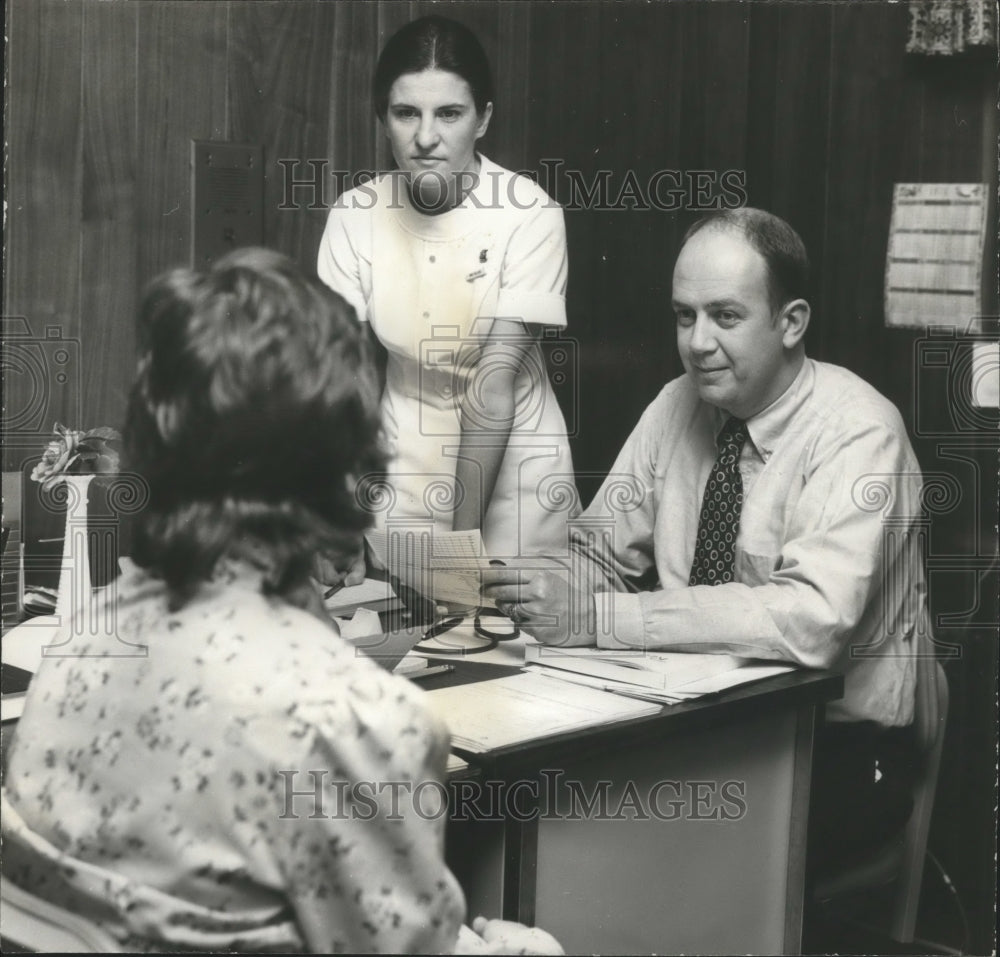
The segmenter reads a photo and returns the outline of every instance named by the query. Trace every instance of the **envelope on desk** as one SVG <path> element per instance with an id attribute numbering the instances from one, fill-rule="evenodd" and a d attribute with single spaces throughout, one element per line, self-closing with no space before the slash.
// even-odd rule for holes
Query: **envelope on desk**
<path id="1" fill-rule="evenodd" d="M 389 582 L 366 577 L 360 584 L 345 586 L 337 589 L 324 598 L 324 605 L 328 613 L 337 618 L 349 618 L 355 614 L 358 609 L 365 609 L 378 613 L 389 611 L 402 607 L 402 603 Z"/>
<path id="2" fill-rule="evenodd" d="M 342 637 L 359 650 L 363 652 L 388 671 L 392 671 L 408 652 L 422 639 L 424 631 L 423 627 L 418 627 L 395 630 L 386 633 L 382 631 L 377 615 L 369 613 L 374 616 L 374 624 L 368 627 L 363 626 L 347 632 L 341 627 Z M 366 634 L 358 634 L 363 630 Z"/>

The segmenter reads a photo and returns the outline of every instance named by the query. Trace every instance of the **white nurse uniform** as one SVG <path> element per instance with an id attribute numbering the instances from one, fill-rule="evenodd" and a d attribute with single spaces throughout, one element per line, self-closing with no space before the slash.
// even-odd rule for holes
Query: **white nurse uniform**
<path id="1" fill-rule="evenodd" d="M 529 178 L 513 174 L 482 156 L 478 181 L 458 207 L 437 215 L 426 215 L 413 206 L 401 174 L 388 174 L 345 193 L 331 210 L 318 256 L 318 276 L 354 306 L 360 319 L 367 321 L 388 352 L 387 380 L 382 402 L 383 423 L 392 458 L 389 474 L 392 496 L 375 518 L 378 526 L 399 522 L 430 523 L 436 529 L 451 530 L 455 499 L 455 473 L 461 435 L 460 398 L 470 381 L 473 394 L 489 370 L 476 369 L 476 358 L 495 318 L 518 319 L 531 326 L 546 327 L 543 338 L 548 343 L 566 325 L 565 292 L 568 269 L 563 210 Z M 574 479 L 565 420 L 550 385 L 540 345 L 533 342 L 515 379 L 515 418 L 482 529 L 487 551 L 494 556 L 549 554 L 565 549 L 569 495 Z M 563 340 L 556 347 L 564 357 L 572 354 Z"/>

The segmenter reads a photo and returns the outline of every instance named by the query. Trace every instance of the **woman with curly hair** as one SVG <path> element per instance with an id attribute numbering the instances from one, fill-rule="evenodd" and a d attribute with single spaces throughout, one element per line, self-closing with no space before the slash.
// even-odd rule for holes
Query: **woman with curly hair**
<path id="1" fill-rule="evenodd" d="M 142 305 L 139 374 L 130 399 L 125 440 L 129 468 L 147 484 L 148 501 L 135 529 L 134 566 L 103 593 L 101 614 L 114 621 L 114 634 L 76 638 L 67 657 L 46 657 L 33 679 L 9 754 L 3 799 L 3 872 L 14 884 L 99 923 L 126 948 L 163 951 L 445 952 L 549 945 L 547 934 L 500 922 L 476 921 L 483 938 L 463 926 L 464 896 L 443 860 L 444 814 L 421 814 L 410 799 L 421 783 L 442 788 L 449 737 L 409 683 L 386 672 L 339 637 L 308 577 L 315 554 L 352 556 L 369 521 L 354 496 L 355 477 L 383 466 L 375 381 L 359 325 L 345 301 L 276 253 L 251 248 L 230 254 L 205 273 L 180 268 L 154 281 Z"/>

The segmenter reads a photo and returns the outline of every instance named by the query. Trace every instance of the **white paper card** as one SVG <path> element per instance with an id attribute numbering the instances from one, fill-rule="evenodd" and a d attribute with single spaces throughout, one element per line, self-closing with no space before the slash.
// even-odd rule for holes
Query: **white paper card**
<path id="1" fill-rule="evenodd" d="M 424 596 L 439 601 L 475 606 L 492 605 L 481 594 L 481 571 L 490 567 L 479 530 L 459 532 L 442 532 L 426 527 L 417 526 L 413 528 L 395 528 L 369 532 L 366 537 L 376 557 L 400 582 Z"/>

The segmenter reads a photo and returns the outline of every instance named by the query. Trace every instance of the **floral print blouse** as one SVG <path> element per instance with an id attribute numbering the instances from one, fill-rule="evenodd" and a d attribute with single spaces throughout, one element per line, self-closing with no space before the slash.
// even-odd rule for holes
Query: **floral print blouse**
<path id="1" fill-rule="evenodd" d="M 229 564 L 178 612 L 170 613 L 163 583 L 135 568 L 105 592 L 115 636 L 72 640 L 65 656 L 42 659 L 10 748 L 3 800 L 3 866 L 6 877 L 26 889 L 99 922 L 128 949 L 258 952 L 452 952 L 464 912 L 463 894 L 443 861 L 443 777 L 448 745 L 447 731 L 421 705 L 421 691 L 384 671 L 340 638 L 333 626 L 260 591 L 260 575 L 244 564 Z"/>

